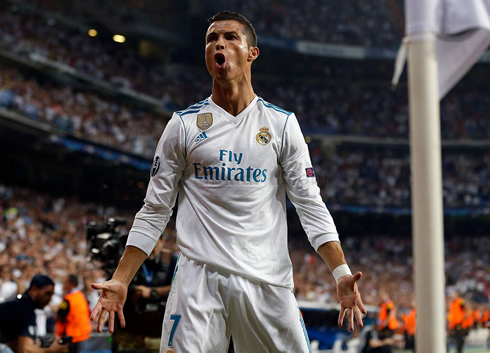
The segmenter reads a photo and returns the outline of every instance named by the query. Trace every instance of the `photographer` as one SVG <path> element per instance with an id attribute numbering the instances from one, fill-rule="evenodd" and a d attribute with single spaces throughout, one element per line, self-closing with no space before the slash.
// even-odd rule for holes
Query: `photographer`
<path id="1" fill-rule="evenodd" d="M 389 353 L 393 352 L 393 344 L 394 342 L 392 337 L 387 337 L 382 339 L 378 336 L 384 331 L 374 324 L 375 325 L 369 326 L 365 326 L 362 330 L 360 336 L 360 342 L 358 348 L 358 353 Z"/>
<path id="2" fill-rule="evenodd" d="M 56 339 L 49 348 L 41 348 L 37 346 L 35 342 L 36 336 L 36 320 L 35 309 L 42 309 L 49 303 L 54 292 L 54 282 L 47 276 L 38 274 L 32 278 L 29 288 L 24 294 L 14 299 L 0 303 L 0 353 L 11 353 L 12 351 L 22 353 L 27 352 L 31 353 L 52 352 L 60 352 L 66 349 L 68 345 L 60 345 Z"/>
<path id="3" fill-rule="evenodd" d="M 114 338 L 119 348 L 128 349 L 145 346 L 149 344 L 157 346 L 155 342 L 152 344 L 147 342 L 160 339 L 161 332 L 166 300 L 170 291 L 171 283 L 175 267 L 177 262 L 177 258 L 166 245 L 165 235 L 160 237 L 154 249 L 150 255 L 140 268 L 129 288 L 128 299 L 123 309 L 127 324 L 124 329 L 117 325 L 114 335 Z"/>

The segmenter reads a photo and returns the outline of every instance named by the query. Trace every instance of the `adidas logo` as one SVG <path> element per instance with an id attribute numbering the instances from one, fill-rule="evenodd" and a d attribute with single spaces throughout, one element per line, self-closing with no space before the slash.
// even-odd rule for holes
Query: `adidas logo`
<path id="1" fill-rule="evenodd" d="M 205 132 L 202 132 L 202 133 L 198 135 L 195 139 L 196 144 L 197 143 L 201 142 L 206 139 L 208 138 L 208 137 Z"/>

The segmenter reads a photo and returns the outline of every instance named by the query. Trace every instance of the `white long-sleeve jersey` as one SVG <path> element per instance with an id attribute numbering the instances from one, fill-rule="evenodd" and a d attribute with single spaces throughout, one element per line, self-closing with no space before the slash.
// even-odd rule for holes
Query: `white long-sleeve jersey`
<path id="1" fill-rule="evenodd" d="M 306 144 L 295 115 L 256 97 L 239 115 L 233 116 L 217 105 L 209 97 L 185 110 L 174 113 L 157 146 L 144 206 L 136 215 L 126 246 L 136 246 L 149 255 L 162 233 L 171 215 L 178 194 L 178 211 L 176 225 L 178 246 L 186 257 L 222 268 L 234 273 L 274 285 L 293 288 L 292 266 L 288 252 L 286 210 L 286 192 L 296 209 L 303 227 L 313 247 L 317 250 L 322 244 L 339 239 L 333 220 L 320 195 Z"/>

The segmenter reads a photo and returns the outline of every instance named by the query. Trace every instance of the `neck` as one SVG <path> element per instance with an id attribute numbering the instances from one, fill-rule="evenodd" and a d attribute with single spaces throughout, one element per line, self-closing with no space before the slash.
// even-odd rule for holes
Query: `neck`
<path id="1" fill-rule="evenodd" d="M 219 81 L 215 79 L 213 81 L 213 87 L 212 96 L 213 102 L 222 108 L 230 114 L 236 116 L 246 108 L 251 102 L 255 96 L 251 82 L 251 75 L 246 75 L 239 80 L 235 81 Z"/>

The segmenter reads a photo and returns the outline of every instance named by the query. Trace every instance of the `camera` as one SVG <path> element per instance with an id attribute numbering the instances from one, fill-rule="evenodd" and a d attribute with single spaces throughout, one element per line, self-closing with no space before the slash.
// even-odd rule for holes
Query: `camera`
<path id="1" fill-rule="evenodd" d="M 108 218 L 106 221 L 99 223 L 92 222 L 88 224 L 86 228 L 87 234 L 87 242 L 90 252 L 87 261 L 95 260 L 99 261 L 103 264 L 103 268 L 110 276 L 114 273 L 117 267 L 120 258 L 124 251 L 127 239 L 127 235 L 121 235 L 117 228 L 119 226 L 124 225 L 127 223 L 125 219 L 119 218 Z"/>
<path id="2" fill-rule="evenodd" d="M 58 339 L 58 343 L 61 345 L 63 345 L 67 344 L 72 343 L 72 341 L 73 337 L 71 336 L 63 336 Z"/>

